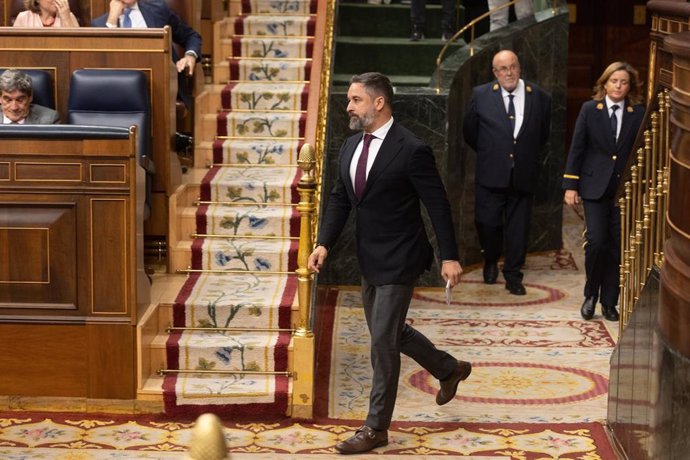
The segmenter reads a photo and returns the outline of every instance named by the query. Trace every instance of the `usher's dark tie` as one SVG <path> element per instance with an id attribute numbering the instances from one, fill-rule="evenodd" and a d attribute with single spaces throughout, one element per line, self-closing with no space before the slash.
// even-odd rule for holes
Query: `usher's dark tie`
<path id="1" fill-rule="evenodd" d="M 617 140 L 617 119 L 616 112 L 619 108 L 619 106 L 615 104 L 611 106 L 612 113 L 610 118 L 611 128 L 614 140 Z"/>
<path id="2" fill-rule="evenodd" d="M 366 183 L 366 170 L 370 144 L 374 137 L 372 134 L 366 133 L 364 136 L 363 147 L 357 165 L 355 174 L 354 187 L 355 196 L 356 196 L 358 200 L 361 199 Z"/>
<path id="3" fill-rule="evenodd" d="M 508 115 L 511 125 L 511 132 L 514 133 L 516 120 L 515 109 L 513 98 L 516 97 L 512 94 L 509 94 Z"/>

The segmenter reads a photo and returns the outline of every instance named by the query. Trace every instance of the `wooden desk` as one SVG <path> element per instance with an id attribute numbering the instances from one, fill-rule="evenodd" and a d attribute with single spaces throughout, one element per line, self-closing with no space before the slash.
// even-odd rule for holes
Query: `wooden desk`
<path id="1" fill-rule="evenodd" d="M 47 126 L 0 125 L 0 300 L 0 394 L 17 395 L 131 399 L 135 398 L 135 326 L 149 303 L 149 282 L 143 271 L 143 224 L 144 172 L 135 157 L 135 129 L 51 125 Z"/>

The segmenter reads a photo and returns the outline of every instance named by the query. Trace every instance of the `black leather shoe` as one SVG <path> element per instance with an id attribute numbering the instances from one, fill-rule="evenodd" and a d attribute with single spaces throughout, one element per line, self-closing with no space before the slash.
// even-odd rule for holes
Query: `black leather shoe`
<path id="1" fill-rule="evenodd" d="M 413 26 L 412 31 L 410 37 L 410 41 L 418 41 L 424 39 L 424 36 L 422 28 L 418 26 Z"/>
<path id="2" fill-rule="evenodd" d="M 485 262 L 483 269 L 483 279 L 486 284 L 495 284 L 498 276 L 498 267 L 496 262 L 491 263 Z"/>
<path id="3" fill-rule="evenodd" d="M 440 381 L 440 389 L 436 396 L 436 403 L 439 405 L 443 405 L 449 402 L 455 397 L 459 383 L 467 379 L 471 373 L 472 368 L 471 363 L 459 360 L 457 366 L 449 377 L 444 380 Z"/>
<path id="4" fill-rule="evenodd" d="M 602 313 L 605 319 L 609 321 L 619 321 L 619 314 L 615 306 L 607 306 L 602 304 Z"/>
<path id="5" fill-rule="evenodd" d="M 524 286 L 521 282 L 517 281 L 519 282 L 506 282 L 505 287 L 510 293 L 510 294 L 517 295 L 526 295 L 526 290 Z"/>
<path id="6" fill-rule="evenodd" d="M 591 320 L 593 316 L 595 311 L 595 307 L 597 299 L 594 297 L 587 297 L 583 303 L 580 312 L 583 319 L 587 320 Z"/>
<path id="7" fill-rule="evenodd" d="M 388 445 L 388 436 L 386 430 L 378 431 L 365 425 L 356 430 L 355 434 L 346 440 L 336 444 L 335 449 L 342 454 L 354 454 L 367 452 L 378 447 Z"/>

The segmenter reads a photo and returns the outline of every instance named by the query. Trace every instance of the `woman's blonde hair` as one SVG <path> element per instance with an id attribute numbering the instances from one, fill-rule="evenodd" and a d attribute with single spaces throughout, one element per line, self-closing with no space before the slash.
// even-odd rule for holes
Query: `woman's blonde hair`
<path id="1" fill-rule="evenodd" d="M 24 5 L 26 9 L 31 11 L 35 13 L 40 13 L 40 9 L 39 0 L 24 0 Z"/>
<path id="2" fill-rule="evenodd" d="M 606 95 L 605 85 L 613 73 L 620 71 L 626 71 L 629 76 L 629 80 L 630 90 L 627 95 L 626 98 L 629 104 L 634 105 L 642 103 L 643 99 L 642 90 L 642 82 L 640 81 L 639 74 L 628 62 L 618 61 L 612 63 L 606 68 L 597 81 L 593 89 L 594 91 L 592 98 L 596 100 L 602 100 Z"/>

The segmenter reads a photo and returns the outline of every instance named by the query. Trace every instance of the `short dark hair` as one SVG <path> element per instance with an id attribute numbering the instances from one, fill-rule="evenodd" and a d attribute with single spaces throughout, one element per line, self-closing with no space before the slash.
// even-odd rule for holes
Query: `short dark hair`
<path id="1" fill-rule="evenodd" d="M 350 80 L 349 84 L 357 83 L 362 84 L 366 92 L 373 97 L 383 96 L 385 103 L 390 107 L 392 106 L 393 92 L 393 88 L 389 78 L 383 74 L 378 72 L 367 72 L 357 75 L 353 75 Z"/>
<path id="2" fill-rule="evenodd" d="M 17 90 L 30 97 L 33 95 L 32 82 L 31 77 L 25 73 L 15 69 L 7 69 L 0 76 L 0 92 L 12 92 Z"/>

